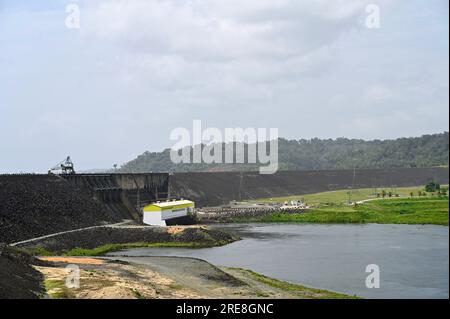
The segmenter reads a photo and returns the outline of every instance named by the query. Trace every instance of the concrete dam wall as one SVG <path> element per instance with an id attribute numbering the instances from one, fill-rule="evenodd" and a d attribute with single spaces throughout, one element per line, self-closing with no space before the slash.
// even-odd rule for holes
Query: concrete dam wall
<path id="1" fill-rule="evenodd" d="M 257 172 L 180 173 L 176 173 L 170 177 L 170 192 L 173 197 L 181 197 L 195 201 L 198 207 L 214 206 L 227 204 L 232 200 L 239 200 L 265 198 L 284 196 L 307 194 L 319 192 L 346 189 L 352 186 L 354 170 L 327 170 L 325 171 L 281 171 L 272 175 L 261 175 Z M 356 170 L 354 188 L 387 187 L 403 187 L 424 185 L 430 180 L 435 180 L 442 184 L 448 184 L 449 178 L 449 168 L 400 168 L 398 169 L 374 169 Z"/>
<path id="2" fill-rule="evenodd" d="M 309 171 L 279 172 L 273 175 L 263 175 L 253 172 L 193 173 L 179 173 L 172 175 L 165 173 L 133 174 L 81 174 L 64 176 L 50 175 L 0 175 L 0 242 L 11 243 L 63 231 L 99 225 L 106 223 L 116 223 L 126 219 L 141 221 L 140 208 L 151 202 L 170 198 L 184 198 L 194 200 L 198 207 L 215 206 L 225 204 L 232 200 L 254 199 L 266 197 L 296 195 L 350 188 L 353 182 L 353 170 L 332 170 L 328 171 Z M 374 187 L 413 186 L 423 185 L 432 179 L 442 184 L 448 184 L 449 176 L 448 168 L 420 168 L 416 169 L 356 170 L 354 188 Z"/>
<path id="3" fill-rule="evenodd" d="M 150 173 L 148 174 L 86 174 L 66 175 L 62 177 L 72 184 L 87 190 L 93 198 L 100 201 L 113 213 L 122 213 L 122 218 L 132 218 L 137 221 L 141 221 L 140 213 L 142 208 L 152 202 L 160 200 L 165 200 L 168 198 L 169 180 L 169 175 L 165 173 Z"/>
<path id="4" fill-rule="evenodd" d="M 141 220 L 139 208 L 149 202 L 156 200 L 163 200 L 167 198 L 168 192 L 169 174 L 79 174 L 67 176 L 47 175 L 0 175 L 0 242 L 10 243 L 68 230 L 100 225 L 106 223 L 116 223 L 126 219 Z"/>

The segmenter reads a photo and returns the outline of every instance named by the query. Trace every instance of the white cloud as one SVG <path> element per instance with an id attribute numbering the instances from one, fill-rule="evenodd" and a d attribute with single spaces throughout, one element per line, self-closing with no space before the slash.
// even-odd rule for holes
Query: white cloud
<path id="1" fill-rule="evenodd" d="M 219 61 L 245 58 L 250 59 L 258 58 L 281 59 L 299 55 L 331 44 L 344 32 L 358 24 L 358 18 L 364 14 L 364 1 L 355 0 L 337 1 L 297 1 L 281 0 L 277 1 L 261 0 L 232 1 L 212 0 L 177 1 L 145 0 L 113 0 L 105 2 L 89 2 L 85 21 L 87 33 L 94 32 L 102 40 L 110 41 L 129 50 L 149 54 L 180 55 L 187 60 L 206 60 Z"/>
<path id="2" fill-rule="evenodd" d="M 391 90 L 388 88 L 382 85 L 372 85 L 366 88 L 365 88 L 363 96 L 365 100 L 366 100 L 370 103 L 372 102 L 383 101 L 392 98 L 393 94 Z"/>
<path id="3" fill-rule="evenodd" d="M 74 31 L 64 27 L 65 14 L 63 6 L 53 4 L 46 9 L 44 0 L 35 5 L 39 10 L 26 9 L 0 10 L 0 40 L 2 47 L 0 58 L 0 133 L 4 135 L 17 131 L 16 138 L 4 142 L 5 155 L 0 160 L 0 166 L 5 170 L 29 169 L 29 153 L 36 154 L 35 167 L 43 171 L 61 157 L 72 155 L 83 168 L 108 167 L 114 162 L 121 163 L 146 150 L 156 151 L 171 146 L 168 133 L 175 127 L 191 127 L 193 119 L 201 119 L 206 126 L 227 127 L 278 127 L 281 136 L 289 138 L 330 137 L 383 138 L 417 135 L 448 129 L 448 16 L 444 13 L 442 1 L 360 0 L 80 0 L 81 29 Z M 376 2 L 381 6 L 382 29 L 369 30 L 364 27 L 365 3 Z"/>
<path id="4" fill-rule="evenodd" d="M 114 51 L 120 52 L 120 58 L 109 64 L 110 72 L 119 74 L 125 85 L 134 86 L 144 82 L 153 89 L 167 90 L 184 95 L 185 100 L 207 105 L 209 109 L 222 108 L 224 104 L 232 108 L 252 107 L 270 102 L 277 92 L 288 88 L 295 89 L 299 82 L 325 73 L 338 55 L 333 44 L 349 31 L 358 27 L 360 18 L 364 13 L 364 2 L 357 0 L 335 1 L 248 0 L 244 1 L 230 0 L 194 0 L 188 1 L 162 0 L 111 0 L 86 3 L 82 32 L 86 39 L 93 42 L 109 43 Z M 185 102 L 185 107 L 191 106 Z"/>

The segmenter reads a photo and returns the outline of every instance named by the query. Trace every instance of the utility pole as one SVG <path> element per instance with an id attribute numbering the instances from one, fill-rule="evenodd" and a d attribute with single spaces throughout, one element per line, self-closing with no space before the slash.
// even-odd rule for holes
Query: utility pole
<path id="1" fill-rule="evenodd" d="M 242 191 L 243 177 L 243 173 L 241 170 L 240 174 L 239 187 L 239 201 L 242 201 Z"/>
<path id="2" fill-rule="evenodd" d="M 137 189 L 136 206 L 139 213 L 141 211 L 140 194 L 140 188 L 138 183 L 134 177 L 133 179 Z"/>
<path id="3" fill-rule="evenodd" d="M 351 189 L 349 193 L 349 203 L 351 203 L 353 188 L 354 188 L 356 173 L 356 167 L 354 167 L 353 173 L 352 184 Z"/>
<path id="4" fill-rule="evenodd" d="M 137 194 L 137 206 L 140 212 L 141 209 L 140 196 L 140 190 L 138 185 Z"/>

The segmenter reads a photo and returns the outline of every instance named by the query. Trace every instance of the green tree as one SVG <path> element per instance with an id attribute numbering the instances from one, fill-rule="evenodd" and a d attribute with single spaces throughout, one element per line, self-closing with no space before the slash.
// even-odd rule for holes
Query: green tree
<path id="1" fill-rule="evenodd" d="M 440 190 L 440 184 L 434 181 L 430 181 L 425 187 L 426 192 L 433 193 Z"/>
<path id="2" fill-rule="evenodd" d="M 320 139 L 316 138 L 310 139 L 288 140 L 283 138 L 279 138 L 279 170 L 314 170 L 366 168 L 430 167 L 449 164 L 449 132 L 444 133 L 407 138 L 401 138 L 393 140 L 376 140 L 368 141 L 357 139 L 338 138 L 334 140 L 330 139 Z M 224 163 L 198 164 L 181 163 L 177 164 L 171 161 L 170 148 L 159 152 L 145 152 L 116 170 L 120 172 L 173 172 L 208 171 L 215 169 L 226 171 L 235 170 L 241 170 L 246 171 L 259 169 L 259 164 L 247 163 L 236 166 Z M 185 148 L 186 154 L 193 154 L 192 145 Z M 244 144 L 245 150 L 248 150 L 248 144 Z M 221 144 L 223 150 L 226 144 Z"/>

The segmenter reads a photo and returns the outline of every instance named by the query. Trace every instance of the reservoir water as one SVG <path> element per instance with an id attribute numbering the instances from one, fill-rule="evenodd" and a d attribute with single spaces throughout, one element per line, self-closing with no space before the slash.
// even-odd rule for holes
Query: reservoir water
<path id="1" fill-rule="evenodd" d="M 304 285 L 356 295 L 367 298 L 449 298 L 449 228 L 445 226 L 421 225 L 381 225 L 375 224 L 357 225 L 277 224 L 245 224 L 243 225 L 226 225 L 220 226 L 239 235 L 243 240 L 221 247 L 198 249 L 172 248 L 144 248 L 127 250 L 113 253 L 108 255 L 147 256 L 169 256 L 192 257 L 203 259 L 217 265 L 247 268 L 274 278 Z M 380 273 L 380 288 L 366 288 L 366 266 L 371 264 L 379 265 Z"/>

